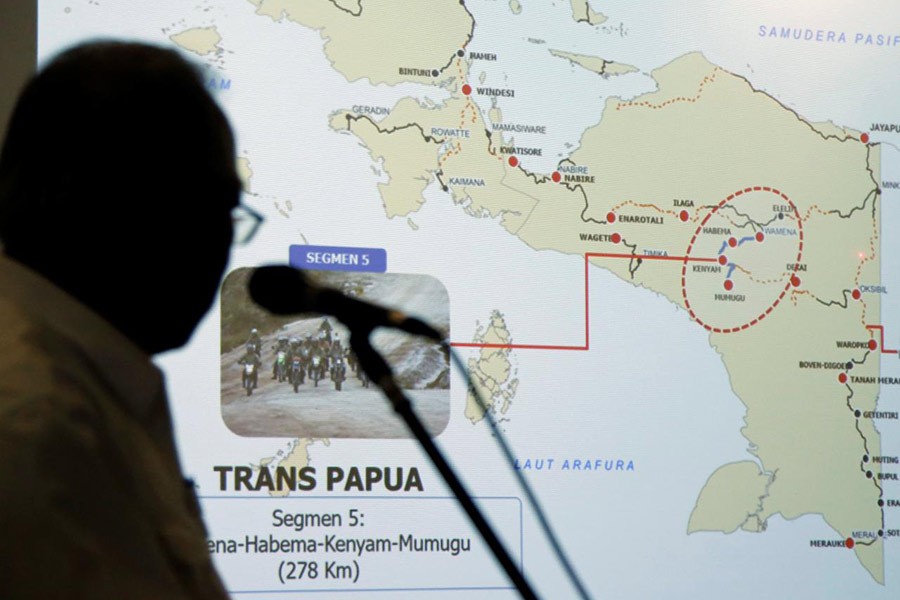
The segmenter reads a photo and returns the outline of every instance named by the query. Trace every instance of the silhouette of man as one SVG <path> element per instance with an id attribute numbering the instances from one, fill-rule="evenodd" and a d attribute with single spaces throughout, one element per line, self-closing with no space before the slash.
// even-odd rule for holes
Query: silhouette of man
<path id="1" fill-rule="evenodd" d="M 212 303 L 229 255 L 233 235 L 231 215 L 240 195 L 232 136 L 225 117 L 204 89 L 201 74 L 172 51 L 136 44 L 105 42 L 79 46 L 60 55 L 27 85 L 14 111 L 0 159 L 0 235 L 5 253 L 0 259 L 0 588 L 3 598 L 225 598 L 227 594 L 211 563 L 193 489 L 181 477 L 162 376 L 150 361 L 150 355 L 184 345 Z"/>

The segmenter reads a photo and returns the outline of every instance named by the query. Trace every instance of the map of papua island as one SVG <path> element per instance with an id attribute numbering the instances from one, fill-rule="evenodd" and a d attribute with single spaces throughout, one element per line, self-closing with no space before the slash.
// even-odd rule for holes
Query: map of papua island
<path id="1" fill-rule="evenodd" d="M 750 443 L 748 460 L 723 466 L 711 475 L 689 520 L 689 531 L 765 531 L 769 517 L 779 515 L 788 520 L 817 513 L 836 531 L 834 538 L 810 545 L 850 549 L 878 583 L 884 580 L 883 503 L 880 476 L 880 437 L 871 420 L 879 390 L 879 340 L 871 324 L 880 322 L 879 296 L 860 293 L 861 286 L 880 284 L 880 146 L 869 143 L 868 136 L 827 123 L 812 123 L 739 76 L 712 64 L 699 53 L 687 54 L 652 72 L 658 90 L 630 100 L 608 98 L 599 123 L 584 132 L 576 149 L 551 172 L 534 172 L 512 138 L 490 130 L 472 96 L 479 84 L 467 81 L 469 64 L 464 51 L 473 30 L 472 18 L 461 2 L 428 3 L 428 22 L 442 22 L 441 29 L 423 27 L 416 3 L 320 2 L 253 0 L 261 13 L 321 29 L 329 59 L 350 81 L 367 76 L 372 82 L 427 81 L 450 92 L 449 99 L 437 106 L 406 97 L 381 121 L 348 111 L 336 111 L 329 122 L 335 131 L 356 136 L 390 177 L 379 189 L 388 217 L 407 216 L 422 206 L 424 188 L 435 182 L 471 216 L 490 217 L 534 250 L 548 249 L 579 256 L 631 283 L 663 295 L 709 332 L 710 344 L 721 356 L 734 391 L 747 408 L 743 434 Z M 435 75 L 403 75 L 405 66 L 437 70 Z M 409 44 L 388 44 L 379 36 L 408 36 Z"/>

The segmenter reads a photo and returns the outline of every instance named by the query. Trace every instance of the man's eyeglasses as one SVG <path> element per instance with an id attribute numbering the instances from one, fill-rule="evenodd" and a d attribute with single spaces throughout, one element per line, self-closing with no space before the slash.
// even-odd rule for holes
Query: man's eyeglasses
<path id="1" fill-rule="evenodd" d="M 238 204 L 232 211 L 232 218 L 234 234 L 234 244 L 242 246 L 248 244 L 255 236 L 264 220 L 263 215 L 243 204 Z"/>

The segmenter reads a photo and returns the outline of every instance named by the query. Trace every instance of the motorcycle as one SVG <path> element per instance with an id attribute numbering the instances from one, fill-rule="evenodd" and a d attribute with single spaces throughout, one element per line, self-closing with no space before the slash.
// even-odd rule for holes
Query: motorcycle
<path id="1" fill-rule="evenodd" d="M 257 386 L 257 379 L 256 366 L 250 362 L 244 365 L 242 372 L 242 385 L 248 397 L 252 394 L 253 389 Z"/>
<path id="2" fill-rule="evenodd" d="M 297 394 L 299 386 L 304 383 L 305 375 L 305 370 L 300 357 L 293 357 L 291 363 L 291 373 L 290 380 L 295 393 Z"/>
<path id="3" fill-rule="evenodd" d="M 309 368 L 309 377 L 314 380 L 315 387 L 319 386 L 318 385 L 318 381 L 322 379 L 324 372 L 322 362 L 320 356 L 313 356 L 312 361 Z"/>
<path id="4" fill-rule="evenodd" d="M 346 378 L 346 365 L 339 359 L 335 361 L 335 362 L 331 370 L 331 378 L 334 383 L 336 391 L 341 391 L 342 387 L 342 383 Z"/>

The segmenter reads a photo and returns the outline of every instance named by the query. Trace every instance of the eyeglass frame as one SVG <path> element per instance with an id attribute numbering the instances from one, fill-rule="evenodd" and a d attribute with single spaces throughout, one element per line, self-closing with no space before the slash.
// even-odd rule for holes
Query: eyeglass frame
<path id="1" fill-rule="evenodd" d="M 232 210 L 231 214 L 235 237 L 233 243 L 234 245 L 243 246 L 248 245 L 256 235 L 265 219 L 263 215 L 240 201 Z M 249 222 L 249 230 L 244 234 L 239 236 L 239 223 L 245 223 Z"/>

